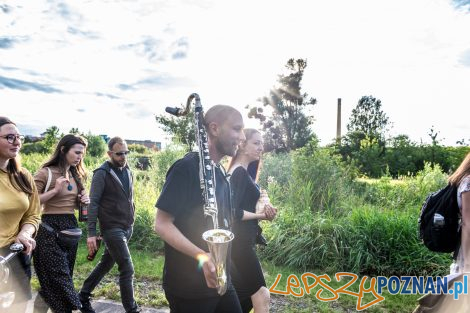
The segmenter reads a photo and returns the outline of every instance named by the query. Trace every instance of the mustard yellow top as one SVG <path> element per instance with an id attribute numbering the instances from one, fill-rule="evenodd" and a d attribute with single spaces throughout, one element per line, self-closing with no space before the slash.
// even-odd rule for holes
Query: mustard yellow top
<path id="1" fill-rule="evenodd" d="M 58 193 L 43 204 L 43 214 L 73 214 L 78 205 L 78 189 L 76 183 L 71 174 L 69 177 L 71 190 L 67 189 L 68 185 L 66 183 Z M 47 168 L 42 168 L 34 175 L 34 180 L 39 193 L 40 194 L 44 193 L 48 178 L 48 172 Z M 62 170 L 55 166 L 48 167 L 50 168 L 52 176 L 50 186 L 47 192 L 55 188 L 56 179 L 63 176 Z"/>
<path id="2" fill-rule="evenodd" d="M 4 247 L 14 242 L 15 239 L 21 228 L 25 224 L 32 224 L 37 231 L 40 219 L 40 203 L 38 193 L 31 174 L 25 169 L 21 169 L 22 173 L 24 173 L 32 187 L 33 193 L 30 197 L 25 193 L 15 188 L 11 183 L 9 179 L 8 173 L 1 169 L 0 170 L 0 247 Z"/>

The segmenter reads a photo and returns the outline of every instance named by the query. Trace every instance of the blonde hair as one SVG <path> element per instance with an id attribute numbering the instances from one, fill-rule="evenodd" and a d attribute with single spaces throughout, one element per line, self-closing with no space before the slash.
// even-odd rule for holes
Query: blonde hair
<path id="1" fill-rule="evenodd" d="M 470 175 L 470 152 L 469 152 L 464 159 L 455 172 L 449 177 L 448 182 L 452 185 L 456 186 L 460 184 L 461 180 L 468 175 Z"/>
<path id="2" fill-rule="evenodd" d="M 257 160 L 250 163 L 248 171 L 251 177 L 256 181 L 258 180 L 259 172 L 261 165 L 261 161 Z M 245 142 L 252 138 L 254 134 L 259 133 L 257 134 L 261 134 L 261 132 L 255 129 L 251 128 L 246 128 L 243 130 L 245 137 Z M 236 152 L 235 156 L 232 157 L 229 164 L 229 171 L 234 163 L 235 165 L 235 163 L 239 156 L 241 151 L 239 147 Z"/>

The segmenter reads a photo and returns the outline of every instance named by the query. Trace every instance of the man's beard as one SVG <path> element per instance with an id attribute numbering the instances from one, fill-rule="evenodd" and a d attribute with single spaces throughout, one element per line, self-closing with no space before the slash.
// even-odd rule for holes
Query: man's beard
<path id="1" fill-rule="evenodd" d="M 216 146 L 217 151 L 223 155 L 221 156 L 234 156 L 236 150 L 235 149 L 231 149 L 232 146 L 230 144 L 230 148 L 225 146 L 224 145 L 222 142 L 218 141 L 215 146 Z"/>

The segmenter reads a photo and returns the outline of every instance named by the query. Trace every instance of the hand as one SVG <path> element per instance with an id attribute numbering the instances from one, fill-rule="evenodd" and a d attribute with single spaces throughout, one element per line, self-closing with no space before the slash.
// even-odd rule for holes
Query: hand
<path id="1" fill-rule="evenodd" d="M 87 246 L 89 254 L 93 254 L 97 249 L 98 251 L 97 242 L 97 238 L 96 236 L 92 236 L 87 238 Z"/>
<path id="2" fill-rule="evenodd" d="M 88 205 L 90 203 L 90 199 L 88 195 L 87 195 L 85 190 L 82 190 L 81 194 L 78 195 L 79 201 L 84 204 Z"/>
<path id="3" fill-rule="evenodd" d="M 265 207 L 265 214 L 266 220 L 272 221 L 276 216 L 277 214 L 277 209 L 273 207 L 269 204 L 268 203 Z"/>
<path id="4" fill-rule="evenodd" d="M 27 230 L 23 230 L 18 233 L 15 242 L 23 244 L 25 250 L 23 251 L 28 255 L 30 255 L 35 248 L 36 246 L 36 241 L 32 238 L 32 234 L 28 231 Z"/>
<path id="5" fill-rule="evenodd" d="M 204 274 L 204 275 L 208 288 L 216 288 L 217 286 L 217 278 L 216 269 L 214 264 L 211 258 L 210 254 L 205 253 L 198 256 L 199 263 L 200 262 L 202 262 L 202 267 Z"/>
<path id="6" fill-rule="evenodd" d="M 69 184 L 69 179 L 66 178 L 62 176 L 56 179 L 54 189 L 53 189 L 56 194 L 60 192 L 63 188 L 64 186 Z"/>

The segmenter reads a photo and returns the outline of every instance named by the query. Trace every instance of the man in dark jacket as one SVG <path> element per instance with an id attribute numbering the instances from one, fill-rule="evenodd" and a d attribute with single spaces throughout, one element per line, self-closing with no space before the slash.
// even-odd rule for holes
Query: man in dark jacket
<path id="1" fill-rule="evenodd" d="M 126 142 L 121 137 L 114 137 L 108 143 L 108 153 L 109 159 L 100 167 L 94 171 L 90 192 L 90 204 L 88 210 L 88 235 L 87 244 L 90 255 L 97 251 L 97 236 L 96 223 L 98 218 L 101 232 L 105 245 L 105 249 L 100 261 L 85 281 L 80 292 L 80 297 L 83 313 L 95 313 L 90 303 L 90 297 L 93 290 L 116 263 L 118 264 L 121 299 L 125 311 L 130 313 L 141 312 L 134 298 L 133 282 L 134 270 L 131 256 L 128 247 L 128 242 L 132 234 L 135 210 L 133 199 L 133 181 L 131 172 L 127 164 L 127 157 L 128 151 Z"/>

